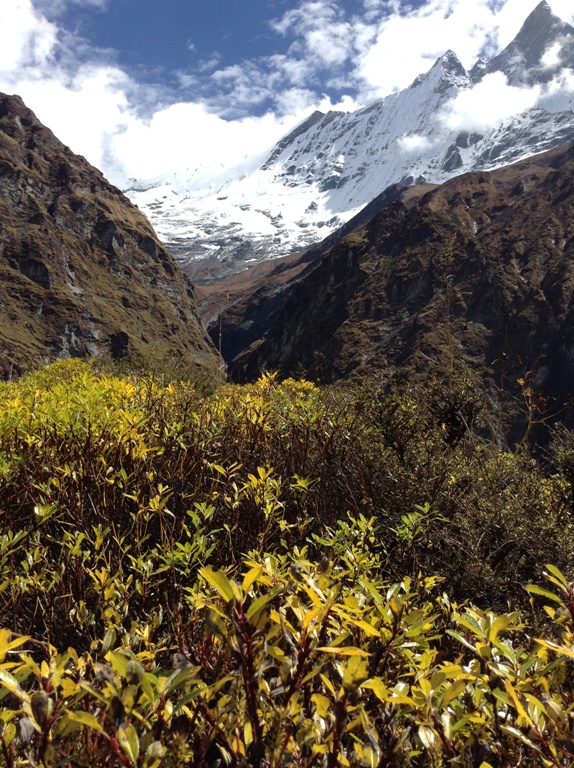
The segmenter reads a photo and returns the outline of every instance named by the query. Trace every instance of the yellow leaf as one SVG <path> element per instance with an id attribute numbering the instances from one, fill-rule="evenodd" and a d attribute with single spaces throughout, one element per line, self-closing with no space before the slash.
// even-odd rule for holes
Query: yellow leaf
<path id="1" fill-rule="evenodd" d="M 336 646 L 332 645 L 330 646 L 322 647 L 318 647 L 317 650 L 318 651 L 340 655 L 347 656 L 358 656 L 367 657 L 371 656 L 371 654 L 359 648 L 350 646 Z"/>
<path id="2" fill-rule="evenodd" d="M 526 712 L 524 708 L 520 702 L 516 693 L 514 689 L 509 680 L 505 679 L 504 684 L 506 690 L 508 694 L 511 698 L 519 715 L 524 718 L 529 725 L 535 730 L 535 725 L 531 719 Z"/>
<path id="3" fill-rule="evenodd" d="M 60 691 L 64 699 L 70 698 L 80 691 L 78 684 L 68 677 L 64 677 L 60 684 Z"/>
<path id="4" fill-rule="evenodd" d="M 332 683 L 327 676 L 320 672 L 320 676 L 323 681 L 323 682 L 330 692 L 334 695 L 335 695 L 335 689 Z"/>
<path id="5" fill-rule="evenodd" d="M 322 595 L 319 597 L 318 590 L 312 589 L 306 585 L 302 585 L 304 590 L 308 595 L 312 601 L 316 608 L 320 609 L 324 607 L 324 599 L 325 598 L 321 599 Z"/>
<path id="6" fill-rule="evenodd" d="M 371 689 L 375 694 L 380 701 L 385 702 L 389 697 L 389 693 L 387 688 L 381 679 L 382 678 L 372 678 L 361 684 L 361 688 Z"/>
<path id="7" fill-rule="evenodd" d="M 420 688 L 425 698 L 429 698 L 432 692 L 431 684 L 430 681 L 425 678 L 421 678 L 418 682 Z"/>
<path id="8" fill-rule="evenodd" d="M 133 726 L 124 722 L 118 728 L 116 732 L 117 741 L 125 756 L 130 760 L 132 764 L 136 764 L 139 756 L 139 743 L 136 731 Z"/>
<path id="9" fill-rule="evenodd" d="M 262 565 L 256 565 L 249 570 L 245 575 L 242 584 L 242 589 L 244 593 L 247 593 L 249 589 L 252 585 L 259 577 L 263 571 Z"/>
<path id="10" fill-rule="evenodd" d="M 305 612 L 303 618 L 303 628 L 307 629 L 314 620 L 319 617 L 322 617 L 324 613 L 324 606 L 320 605 L 319 607 Z"/>
<path id="11" fill-rule="evenodd" d="M 552 574 L 559 583 L 558 585 L 562 585 L 564 587 L 568 588 L 568 582 L 566 578 L 558 568 L 551 564 L 546 564 L 546 568 L 549 573 Z M 549 580 L 554 582 L 554 579 L 550 578 Z"/>
<path id="12" fill-rule="evenodd" d="M 235 592 L 227 576 L 221 571 L 216 571 L 210 568 L 200 568 L 200 573 L 203 577 L 220 595 L 226 603 L 235 600 Z"/>
<path id="13" fill-rule="evenodd" d="M 97 719 L 91 713 L 79 710 L 81 711 L 68 712 L 67 715 L 68 719 L 72 721 L 89 727 L 101 733 L 104 733 L 104 729 Z"/>
<path id="14" fill-rule="evenodd" d="M 549 649 L 567 656 L 574 659 L 574 650 L 556 644 L 539 638 L 536 638 L 535 642 Z"/>
<path id="15" fill-rule="evenodd" d="M 367 622 L 363 620 L 355 620 L 350 617 L 349 619 L 353 624 L 362 629 L 367 635 L 375 637 L 380 637 L 380 632 L 375 628 Z"/>
<path id="16" fill-rule="evenodd" d="M 419 736 L 425 748 L 432 752 L 438 751 L 441 747 L 441 740 L 437 733 L 433 728 L 426 726 L 420 726 L 419 731 Z"/>
<path id="17" fill-rule="evenodd" d="M 316 708 L 316 713 L 319 717 L 324 718 L 328 713 L 331 706 L 331 701 L 325 696 L 319 693 L 311 695 L 311 701 L 315 704 Z"/>
<path id="18" fill-rule="evenodd" d="M 29 640 L 29 636 L 21 636 L 11 641 L 12 634 L 9 629 L 4 628 L 0 630 L 0 663 L 3 662 L 9 650 L 11 650 L 25 643 Z"/>
<path id="19" fill-rule="evenodd" d="M 348 688 L 353 687 L 357 685 L 368 677 L 368 671 L 366 659 L 353 655 L 345 665 L 343 676 L 343 687 Z"/>
<path id="20" fill-rule="evenodd" d="M 387 700 L 393 704 L 402 704 L 416 708 L 417 707 L 416 702 L 412 698 L 402 695 L 393 693 Z"/>
<path id="21" fill-rule="evenodd" d="M 546 598 L 557 603 L 562 604 L 562 599 L 549 590 L 547 590 L 537 585 L 529 584 L 525 588 L 529 593 L 538 595 Z"/>

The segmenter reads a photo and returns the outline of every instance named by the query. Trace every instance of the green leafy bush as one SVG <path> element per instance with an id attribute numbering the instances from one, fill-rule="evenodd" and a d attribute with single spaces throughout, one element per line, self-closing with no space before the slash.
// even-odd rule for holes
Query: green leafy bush
<path id="1" fill-rule="evenodd" d="M 427 392 L 413 388 L 382 390 L 364 384 L 332 389 L 269 375 L 248 386 L 225 385 L 210 394 L 188 382 L 167 382 L 150 375 L 116 376 L 79 361 L 64 361 L 0 387 L 0 629 L 0 766 L 300 766 L 571 765 L 574 751 L 571 736 L 574 595 L 565 573 L 573 573 L 571 435 L 557 428 L 551 458 L 544 466 L 522 449 L 512 454 L 472 432 L 469 421 L 479 420 L 478 405 L 467 388 Z"/>
<path id="2" fill-rule="evenodd" d="M 529 591 L 552 602 L 546 609 L 556 623 L 556 634 L 534 639 L 518 611 L 499 615 L 451 604 L 445 594 L 436 595 L 439 579 L 429 578 L 389 585 L 380 579 L 369 553 L 337 546 L 327 567 L 309 562 L 304 552 L 246 560 L 239 581 L 220 570 L 201 568 L 197 583 L 184 594 L 191 615 L 181 628 L 180 645 L 169 648 L 151 642 L 148 635 L 111 631 L 87 653 L 59 652 L 50 645 L 3 630 L 0 635 L 0 765 L 195 766 L 225 765 L 308 766 L 508 765 L 564 766 L 574 764 L 572 736 L 574 697 L 570 665 L 574 653 L 573 586 L 551 565 L 545 573 L 553 589 L 532 585 Z M 173 654 L 172 669 L 156 664 L 167 650 Z"/>

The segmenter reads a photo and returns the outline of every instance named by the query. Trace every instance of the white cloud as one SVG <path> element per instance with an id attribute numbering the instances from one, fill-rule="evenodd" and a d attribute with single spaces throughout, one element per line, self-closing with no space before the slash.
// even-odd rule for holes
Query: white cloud
<path id="1" fill-rule="evenodd" d="M 431 143 L 428 138 L 419 134 L 406 134 L 398 138 L 397 142 L 401 151 L 408 153 L 428 148 Z"/>
<path id="2" fill-rule="evenodd" d="M 280 46 L 274 55 L 221 67 L 221 55 L 215 52 L 192 69 L 172 73 L 177 90 L 169 91 L 165 85 L 146 86 L 114 64 L 114 53 L 96 50 L 64 29 L 62 12 L 73 3 L 104 10 L 112 0 L 0 0 L 0 90 L 20 94 L 43 122 L 75 151 L 84 155 L 119 184 L 131 176 L 145 178 L 182 165 L 217 169 L 267 149 L 313 109 L 352 109 L 408 85 L 448 49 L 453 49 L 468 69 L 481 54 L 490 57 L 511 41 L 538 0 L 427 0 L 418 6 L 394 0 L 363 0 L 361 11 L 347 13 L 343 0 L 301 0 L 269 25 Z M 533 104 L 538 97 L 553 105 L 560 105 L 573 83 L 565 74 L 540 93 L 514 89 L 492 75 L 472 92 L 460 94 L 443 117 L 448 127 L 480 126 Z M 554 10 L 564 18 L 574 12 L 574 0 L 550 0 Z M 417 136 L 402 137 L 402 150 L 417 149 Z M 544 60 L 550 64 L 560 53 L 552 48 Z"/>
<path id="3" fill-rule="evenodd" d="M 546 68 L 551 69 L 560 65 L 563 45 L 561 42 L 556 42 L 545 51 L 541 59 L 542 66 Z"/>
<path id="4" fill-rule="evenodd" d="M 574 18 L 574 6 L 572 0 L 549 0 L 549 4 L 554 12 L 556 14 L 566 21 L 571 22 Z"/>
<path id="5" fill-rule="evenodd" d="M 105 9 L 109 6 L 110 0 L 35 0 L 35 6 L 42 12 L 52 16 L 56 16 L 64 12 L 67 6 L 74 5 L 92 8 Z"/>
<path id="6" fill-rule="evenodd" d="M 48 21 L 32 7 L 30 0 L 11 0 L 0 5 L 0 73 L 11 73 L 16 77 L 20 67 L 25 64 L 39 66 L 45 65 L 53 53 L 57 39 L 57 29 L 56 25 Z"/>
<path id="7" fill-rule="evenodd" d="M 472 90 L 462 91 L 449 103 L 445 112 L 440 118 L 449 130 L 485 130 L 499 121 L 513 116 L 536 106 L 542 90 L 538 85 L 531 88 L 521 88 L 508 85 L 506 77 L 503 73 L 495 72 L 485 76 Z"/>
<path id="8" fill-rule="evenodd" d="M 537 105 L 551 112 L 558 112 L 571 109 L 572 101 L 572 97 L 574 93 L 574 71 L 566 69 L 562 71 L 549 83 L 545 87 Z"/>
<path id="9" fill-rule="evenodd" d="M 375 39 L 366 34 L 360 51 L 357 73 L 364 81 L 365 87 L 374 96 L 382 96 L 408 86 L 420 74 L 428 70 L 439 56 L 450 49 L 456 52 L 464 66 L 469 70 L 480 56 L 490 57 L 507 45 L 517 33 L 529 12 L 537 5 L 538 0 L 511 0 L 495 3 L 490 0 L 429 0 L 419 8 L 400 14 L 396 11 L 378 20 Z M 389 2 L 388 7 L 394 9 L 397 5 Z"/>
<path id="10" fill-rule="evenodd" d="M 112 150 L 121 161 L 128 177 L 150 178 L 172 169 L 184 168 L 218 172 L 224 167 L 238 164 L 253 155 L 266 154 L 274 143 L 300 119 L 304 114 L 282 120 L 269 113 L 262 117 L 228 121 L 208 112 L 204 105 L 191 103 L 177 103 L 157 111 L 147 123 L 135 117 L 127 120 L 124 131 L 113 136 Z"/>

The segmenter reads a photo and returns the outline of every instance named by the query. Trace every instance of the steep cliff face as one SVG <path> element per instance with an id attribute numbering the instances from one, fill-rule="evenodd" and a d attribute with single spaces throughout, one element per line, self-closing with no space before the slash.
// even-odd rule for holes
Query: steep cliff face
<path id="1" fill-rule="evenodd" d="M 549 396 L 568 397 L 574 386 L 574 145 L 568 145 L 494 172 L 465 174 L 433 189 L 413 187 L 322 255 L 290 284 L 268 283 L 265 289 L 268 303 L 273 295 L 288 296 L 277 313 L 269 305 L 257 328 L 250 326 L 251 342 L 243 351 L 229 355 L 253 313 L 263 286 L 225 312 L 213 333 L 221 334 L 222 348 L 236 379 L 252 378 L 264 369 L 275 369 L 286 375 L 298 372 L 327 382 L 364 374 L 386 377 L 432 370 L 448 372 L 455 362 L 484 382 L 491 392 L 508 390 L 514 397 L 520 397 L 519 377 Z"/>
<path id="2" fill-rule="evenodd" d="M 0 375 L 5 377 L 60 356 L 94 356 L 108 354 L 115 358 L 156 349 L 162 355 L 173 354 L 190 365 L 213 369 L 217 366 L 217 356 L 198 319 L 191 284 L 160 243 L 148 221 L 128 199 L 83 158 L 75 155 L 41 124 L 19 97 L 0 94 Z"/>

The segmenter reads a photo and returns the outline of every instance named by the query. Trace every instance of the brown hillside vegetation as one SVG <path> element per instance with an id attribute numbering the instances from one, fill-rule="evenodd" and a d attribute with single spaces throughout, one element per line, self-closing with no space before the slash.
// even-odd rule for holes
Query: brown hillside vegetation
<path id="1" fill-rule="evenodd" d="M 574 247 L 574 150 L 570 144 L 494 172 L 464 174 L 432 190 L 412 188 L 316 259 L 293 284 L 269 283 L 231 306 L 212 330 L 213 339 L 221 332 L 222 351 L 236 380 L 250 380 L 267 368 L 288 376 L 296 372 L 327 382 L 360 375 L 388 377 L 426 371 L 451 373 L 454 366 L 484 382 L 487 391 L 520 397 L 524 386 L 564 404 L 572 390 L 574 350 L 572 300 L 574 293 L 573 251 Z M 248 331 L 255 340 L 239 352 L 236 341 L 254 312 L 253 300 L 266 290 L 266 311 Z M 273 312 L 273 295 L 284 295 L 290 291 L 278 312 Z"/>
<path id="2" fill-rule="evenodd" d="M 199 323 L 191 285 L 159 241 L 146 218 L 93 167 L 62 144 L 16 96 L 0 95 L 0 374 L 5 377 L 61 356 L 85 356 L 109 354 L 113 357 L 148 353 L 153 347 L 165 354 L 175 354 L 189 366 L 214 368 L 216 356 Z"/>

